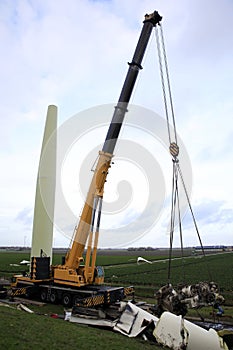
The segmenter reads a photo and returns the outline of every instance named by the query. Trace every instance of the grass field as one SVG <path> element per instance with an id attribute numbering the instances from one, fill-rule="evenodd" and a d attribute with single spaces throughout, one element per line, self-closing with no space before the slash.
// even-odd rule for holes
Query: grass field
<path id="1" fill-rule="evenodd" d="M 130 339 L 118 333 L 86 326 L 78 325 L 66 322 L 60 319 L 56 319 L 46 316 L 39 316 L 35 314 L 30 314 L 7 307 L 0 306 L 0 327 L 1 331 L 0 340 L 0 349 L 16 350 L 15 349 L 21 350 L 70 349 L 84 350 L 88 349 L 115 350 L 123 349 L 128 350 L 138 350 L 161 349 L 161 347 L 151 344 L 140 339 Z"/>
<path id="2" fill-rule="evenodd" d="M 167 253 L 163 250 L 157 250 L 153 252 L 140 252 L 116 251 L 101 251 L 97 258 L 97 265 L 102 265 L 105 269 L 105 282 L 113 284 L 134 285 L 136 289 L 142 297 L 153 297 L 154 290 L 167 283 L 168 269 Z M 202 281 L 207 281 L 214 280 L 219 286 L 221 292 L 226 294 L 227 304 L 233 305 L 233 252 L 220 253 L 212 255 L 208 255 L 204 258 L 202 255 L 194 256 L 190 255 L 190 250 L 188 250 L 182 264 L 182 259 L 172 260 L 171 281 L 174 286 L 180 283 L 194 283 Z M 28 268 L 24 266 L 9 266 L 13 263 L 19 263 L 22 259 L 29 260 L 30 256 L 28 252 L 0 252 L 0 276 L 8 278 L 14 273 L 19 273 Z M 139 265 L 136 262 L 139 254 L 154 262 L 151 264 L 144 263 Z M 53 264 L 61 263 L 62 254 L 55 254 L 53 258 Z M 174 257 L 178 257 L 179 252 L 177 251 Z"/>
<path id="3" fill-rule="evenodd" d="M 89 348 L 94 349 L 143 349 L 162 349 L 158 345 L 148 343 L 139 338 L 130 339 L 120 334 L 105 330 L 67 323 L 62 320 L 34 314 L 28 314 L 9 307 L 0 306 L 0 327 L 1 331 L 0 342 L 0 348 L 15 349 L 52 349 L 61 348 L 66 349 L 75 348 L 80 350 Z M 105 279 L 106 283 L 126 285 L 135 285 L 136 298 L 154 301 L 154 290 L 167 283 L 167 272 L 168 268 L 167 253 L 163 250 L 151 252 L 137 252 L 117 251 L 114 255 L 114 251 L 101 252 L 98 257 L 97 264 L 105 266 Z M 225 253 L 213 255 L 207 255 L 205 259 L 199 256 L 192 256 L 190 251 L 187 250 L 183 268 L 181 259 L 172 260 L 172 283 L 175 285 L 181 282 L 193 283 L 212 279 L 219 284 L 222 293 L 226 299 L 226 313 L 232 316 L 233 294 L 233 253 Z M 0 277 L 10 278 L 15 273 L 23 272 L 28 267 L 22 266 L 10 266 L 10 264 L 18 264 L 22 259 L 29 260 L 29 252 L 0 252 Z M 45 308 L 32 307 L 36 313 L 47 314 L 64 312 L 62 306 L 54 305 L 46 305 Z M 138 265 L 136 261 L 139 254 L 154 263 L 150 264 L 145 263 Z M 62 254 L 54 254 L 53 263 L 57 264 L 61 262 Z M 179 251 L 174 255 L 178 257 Z"/>

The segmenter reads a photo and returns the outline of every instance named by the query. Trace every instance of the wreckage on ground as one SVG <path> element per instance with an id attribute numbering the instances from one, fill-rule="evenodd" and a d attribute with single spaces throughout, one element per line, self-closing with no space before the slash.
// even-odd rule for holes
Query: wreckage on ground
<path id="1" fill-rule="evenodd" d="M 121 302 L 117 309 L 106 309 L 104 313 L 92 314 L 91 316 L 83 315 L 81 310 L 74 308 L 73 312 L 69 312 L 69 317 L 65 320 L 75 323 L 107 328 L 120 333 L 128 337 L 141 337 L 145 340 L 154 342 L 175 350 L 198 350 L 202 349 L 209 350 L 226 350 L 231 349 L 223 338 L 229 336 L 233 339 L 233 327 L 222 327 L 220 334 L 212 328 L 207 329 L 185 319 L 181 316 L 177 316 L 170 312 L 164 312 L 159 318 L 148 311 L 148 305 L 142 303 L 138 304 L 130 302 Z M 224 336 L 219 335 L 224 333 Z"/>
<path id="2" fill-rule="evenodd" d="M 198 309 L 205 306 L 211 306 L 218 310 L 218 315 L 221 315 L 223 311 L 221 307 L 225 300 L 223 296 L 219 292 L 217 284 L 213 282 L 202 282 L 191 285 L 179 285 L 176 291 L 170 283 L 160 288 L 155 294 L 157 301 L 156 310 L 158 315 L 161 315 L 164 311 L 168 311 L 173 313 L 177 315 L 185 316 L 189 309 Z"/>

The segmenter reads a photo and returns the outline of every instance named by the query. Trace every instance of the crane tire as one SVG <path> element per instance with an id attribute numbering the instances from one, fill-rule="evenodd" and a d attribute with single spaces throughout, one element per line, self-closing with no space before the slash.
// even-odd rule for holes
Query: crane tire
<path id="1" fill-rule="evenodd" d="M 42 302 L 46 302 L 47 300 L 47 293 L 46 289 L 42 289 L 40 293 L 40 298 Z"/>
<path id="2" fill-rule="evenodd" d="M 68 293 L 64 293 L 62 297 L 62 302 L 63 306 L 68 307 L 70 307 L 72 303 L 72 298 L 70 294 Z"/>
<path id="3" fill-rule="evenodd" d="M 51 291 L 50 297 L 50 301 L 53 305 L 54 304 L 57 302 L 57 293 L 55 291 Z"/>

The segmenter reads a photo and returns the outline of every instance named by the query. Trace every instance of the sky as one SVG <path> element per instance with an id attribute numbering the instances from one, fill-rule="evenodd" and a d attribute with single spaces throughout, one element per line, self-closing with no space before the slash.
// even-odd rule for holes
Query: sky
<path id="1" fill-rule="evenodd" d="M 82 207 L 91 172 L 88 162 L 94 161 L 105 138 L 106 127 L 119 94 L 142 27 L 143 16 L 156 10 L 161 14 L 166 46 L 176 123 L 181 145 L 180 161 L 190 190 L 191 201 L 202 240 L 204 245 L 217 244 L 232 245 L 233 217 L 232 159 L 233 155 L 233 111 L 232 88 L 233 68 L 232 64 L 233 48 L 233 2 L 229 0 L 218 1 L 214 0 L 140 1 L 56 0 L 1 0 L 0 5 L 0 38 L 1 42 L 0 89 L 1 97 L 0 160 L 1 164 L 0 183 L 0 246 L 18 245 L 30 246 L 36 181 L 47 106 L 53 104 L 58 106 L 58 126 L 61 131 L 69 120 L 76 120 L 77 136 L 66 155 L 59 180 L 67 203 L 73 215 L 61 228 L 58 209 L 54 237 L 54 246 L 68 247 L 71 235 Z M 112 247 L 144 246 L 165 247 L 169 245 L 169 224 L 172 170 L 172 161 L 164 147 L 165 139 L 156 127 L 165 117 L 156 46 L 153 32 L 131 102 L 140 116 L 138 120 L 129 110 L 116 152 L 114 169 L 111 169 L 105 191 L 105 201 L 101 225 L 106 236 L 100 245 Z M 199 245 L 190 215 L 183 210 L 184 244 L 188 246 Z M 89 109 L 93 127 L 88 126 L 82 135 L 78 130 L 78 122 L 85 128 L 85 111 Z M 103 119 L 96 116 L 97 106 L 102 106 L 104 113 Z M 174 239 L 175 245 L 180 245 L 177 233 Z M 111 231 L 111 240 L 106 234 Z M 117 236 L 120 231 L 124 237 Z"/>

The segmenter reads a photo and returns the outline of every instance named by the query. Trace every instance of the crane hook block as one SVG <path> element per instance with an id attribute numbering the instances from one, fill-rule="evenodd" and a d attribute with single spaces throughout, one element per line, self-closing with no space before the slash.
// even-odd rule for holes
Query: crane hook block
<path id="1" fill-rule="evenodd" d="M 179 146 L 174 142 L 173 141 L 170 145 L 169 150 L 171 155 L 175 158 L 178 156 L 179 152 Z"/>

